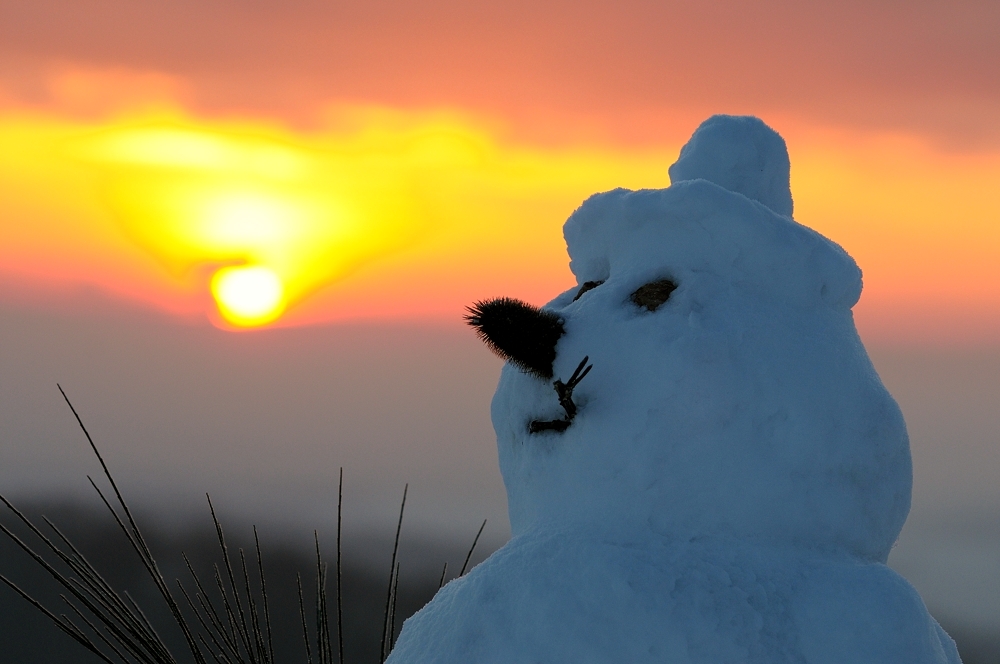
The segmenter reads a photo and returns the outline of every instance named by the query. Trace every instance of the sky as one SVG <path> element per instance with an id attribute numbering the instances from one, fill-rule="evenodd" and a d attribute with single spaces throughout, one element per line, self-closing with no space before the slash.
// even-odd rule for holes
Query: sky
<path id="1" fill-rule="evenodd" d="M 713 112 L 754 113 L 774 125 L 790 144 L 797 218 L 843 244 L 864 267 L 868 291 L 858 313 L 864 331 L 888 340 L 986 342 L 1000 331 L 999 202 L 989 193 L 1000 176 L 999 10 L 994 3 L 448 3 L 179 2 L 153 6 L 101 0 L 80 3 L 8 2 L 0 9 L 1 275 L 32 294 L 83 283 L 175 313 L 234 327 L 380 319 L 450 319 L 471 299 L 503 292 L 541 303 L 568 284 L 559 224 L 590 192 L 669 185 L 665 170 L 698 123 Z M 397 291 L 390 303 L 376 294 Z"/>
<path id="2" fill-rule="evenodd" d="M 4 0 L 0 10 L 0 482 L 17 494 L 79 494 L 88 461 L 53 383 L 61 381 L 148 507 L 194 503 L 209 484 L 233 510 L 301 524 L 323 518 L 330 477 L 344 464 L 357 521 L 391 525 L 401 484 L 411 482 L 415 527 L 464 535 L 489 516 L 495 543 L 505 537 L 505 508 L 487 407 L 500 364 L 461 325 L 465 305 L 506 294 L 541 304 L 573 284 L 561 232 L 562 221 L 590 194 L 611 188 L 668 187 L 667 169 L 697 125 L 712 113 L 757 114 L 787 139 L 796 219 L 844 245 L 864 270 L 865 292 L 855 311 L 858 328 L 909 422 L 917 479 L 913 523 L 928 524 L 910 551 L 934 551 L 928 542 L 955 542 L 953 515 L 996 515 L 1000 384 L 1000 4 L 993 2 L 523 2 L 346 2 L 183 0 L 172 2 Z M 1000 539 L 972 538 L 978 547 L 981 571 L 1000 555 Z M 931 579 L 938 560 L 904 555 L 914 573 Z M 974 584 L 985 602 L 1000 578 L 980 575 Z"/>

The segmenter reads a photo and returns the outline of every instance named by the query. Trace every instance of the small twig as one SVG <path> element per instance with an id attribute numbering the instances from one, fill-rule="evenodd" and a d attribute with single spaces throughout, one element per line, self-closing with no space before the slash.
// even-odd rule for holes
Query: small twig
<path id="1" fill-rule="evenodd" d="M 568 381 L 564 383 L 560 380 L 554 381 L 554 388 L 557 394 L 560 405 L 564 408 L 568 419 L 572 420 L 575 416 L 577 412 L 577 407 L 572 400 L 572 394 L 574 389 L 590 371 L 593 365 L 586 366 L 590 356 L 585 356 L 573 373 Z"/>
<path id="2" fill-rule="evenodd" d="M 578 412 L 578 408 L 572 398 L 575 387 L 589 374 L 593 365 L 588 365 L 589 356 L 585 356 L 566 382 L 556 379 L 553 384 L 560 405 L 564 410 L 566 414 L 565 418 L 554 420 L 534 420 L 529 423 L 529 433 L 535 433 L 548 430 L 560 432 L 565 431 L 570 425 Z"/>

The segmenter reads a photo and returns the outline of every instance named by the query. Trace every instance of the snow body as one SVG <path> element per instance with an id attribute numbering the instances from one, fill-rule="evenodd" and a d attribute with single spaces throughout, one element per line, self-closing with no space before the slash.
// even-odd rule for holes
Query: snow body
<path id="1" fill-rule="evenodd" d="M 453 581 L 404 625 L 391 664 L 493 662 L 654 662 L 718 664 L 724 662 L 957 663 L 957 651 L 909 584 L 884 564 L 909 510 L 911 474 L 908 440 L 901 413 L 874 370 L 854 327 L 851 309 L 861 294 L 861 271 L 842 248 L 793 220 L 784 140 L 756 118 L 715 116 L 701 125 L 670 170 L 672 186 L 662 190 L 617 190 L 592 196 L 567 220 L 564 231 L 577 284 L 544 307 L 564 320 L 565 333 L 556 346 L 555 377 L 566 378 L 586 355 L 594 367 L 573 395 L 580 411 L 565 432 L 529 433 L 528 422 L 562 415 L 552 383 L 505 365 L 491 408 L 513 535 L 510 542 L 463 578 Z M 642 285 L 668 278 L 678 287 L 655 312 L 632 304 L 629 295 Z M 586 282 L 604 282 L 577 297 Z"/>

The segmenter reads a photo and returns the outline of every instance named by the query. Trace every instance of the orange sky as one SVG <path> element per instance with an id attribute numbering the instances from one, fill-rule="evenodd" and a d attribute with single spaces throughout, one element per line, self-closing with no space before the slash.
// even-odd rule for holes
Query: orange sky
<path id="1" fill-rule="evenodd" d="M 18 0 L 0 6 L 0 276 L 8 297 L 33 297 L 81 283 L 186 316 L 208 316 L 220 325 L 317 322 L 358 318 L 454 318 L 474 299 L 508 293 L 540 303 L 571 283 L 559 229 L 566 216 L 590 193 L 608 188 L 667 187 L 666 169 L 693 128 L 711 112 L 756 113 L 784 135 L 791 151 L 796 218 L 844 244 L 865 270 L 866 292 L 857 312 L 863 333 L 889 341 L 992 342 L 1000 330 L 1000 126 L 1000 10 L 995 3 L 665 3 L 459 3 L 179 2 L 156 6 L 99 0 L 65 3 Z M 218 274 L 262 266 L 282 285 L 283 306 L 261 315 L 219 310 Z"/>

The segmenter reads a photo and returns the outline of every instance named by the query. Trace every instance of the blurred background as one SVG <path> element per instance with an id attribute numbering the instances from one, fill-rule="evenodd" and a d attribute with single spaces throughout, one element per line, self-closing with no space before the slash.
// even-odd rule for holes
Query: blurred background
<path id="1" fill-rule="evenodd" d="M 758 2 L 480 2 L 187 2 L 143 6 L 116 0 L 9 0 L 0 5 L 0 492 L 31 510 L 63 515 L 99 551 L 112 539 L 86 477 L 101 471 L 55 385 L 65 388 L 130 500 L 168 554 L 172 542 L 193 545 L 211 534 L 204 493 L 237 533 L 256 523 L 280 559 L 308 570 L 313 528 L 327 541 L 335 528 L 337 471 L 343 466 L 346 553 L 359 598 L 384 591 L 402 488 L 409 483 L 401 551 L 409 612 L 433 593 L 444 560 L 458 567 L 484 518 L 476 561 L 510 536 L 488 407 L 501 365 L 460 322 L 466 304 L 504 294 L 540 304 L 573 284 L 561 235 L 561 223 L 590 193 L 616 188 L 666 187 L 668 167 L 698 123 L 713 113 L 757 114 L 786 138 L 791 158 L 795 218 L 845 246 L 865 271 L 865 291 L 854 315 L 877 368 L 907 417 L 915 466 L 914 509 L 889 562 L 918 588 L 932 612 L 958 640 L 967 664 L 1000 661 L 1000 125 L 1000 5 L 990 2 Z M 65 661 L 59 638 L 15 641 L 37 627 L 19 598 L 0 587 L 0 641 L 23 662 Z M 18 552 L 0 547 L 0 568 L 31 572 Z"/>

